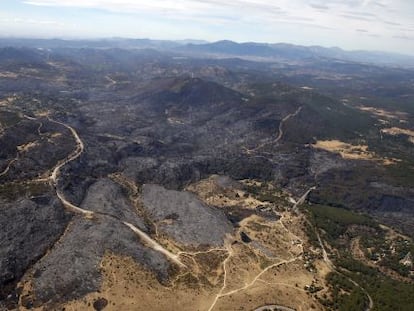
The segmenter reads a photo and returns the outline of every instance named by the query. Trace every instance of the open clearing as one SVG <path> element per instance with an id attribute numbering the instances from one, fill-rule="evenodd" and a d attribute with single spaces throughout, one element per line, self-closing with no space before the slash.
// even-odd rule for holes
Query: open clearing
<path id="1" fill-rule="evenodd" d="M 343 159 L 354 160 L 364 160 L 381 162 L 382 164 L 387 165 L 395 164 L 397 160 L 396 159 L 382 158 L 379 157 L 374 153 L 368 150 L 368 145 L 354 145 L 337 140 L 327 140 L 325 141 L 317 141 L 317 143 L 312 145 L 313 148 L 324 150 L 330 152 L 339 154 Z"/>
<path id="2" fill-rule="evenodd" d="M 382 133 L 387 134 L 392 136 L 403 135 L 408 136 L 408 141 L 414 144 L 414 132 L 413 130 L 405 129 L 394 127 L 390 128 L 382 129 L 381 131 Z"/>
<path id="3" fill-rule="evenodd" d="M 362 111 L 368 112 L 378 117 L 382 118 L 398 120 L 404 120 L 407 118 L 408 114 L 404 112 L 396 111 L 391 112 L 384 109 L 366 106 L 358 106 L 360 107 L 356 107 Z"/>
<path id="4" fill-rule="evenodd" d="M 253 310 L 262 306 L 272 304 L 284 306 L 298 310 L 323 310 L 316 298 L 304 288 L 312 284 L 322 287 L 321 293 L 325 292 L 326 288 L 324 277 L 329 269 L 320 257 L 320 252 L 316 253 L 314 264 L 317 268 L 311 272 L 305 268 L 304 250 L 309 251 L 306 236 L 302 229 L 303 221 L 302 217 L 285 212 L 278 221 L 272 221 L 253 215 L 243 220 L 238 231 L 246 232 L 255 243 L 242 243 L 237 237 L 229 237 L 225 247 L 212 249 L 178 253 L 187 266 L 174 272 L 168 281 L 159 282 L 154 274 L 146 270 L 130 258 L 108 253 L 101 262 L 101 270 L 103 274 L 103 281 L 100 291 L 88 295 L 83 299 L 70 302 L 64 306 L 66 310 L 92 309 L 93 303 L 99 299 L 105 299 L 108 303 L 105 310 L 231 310 L 240 309 Z M 264 248 L 271 253 L 263 252 Z"/>

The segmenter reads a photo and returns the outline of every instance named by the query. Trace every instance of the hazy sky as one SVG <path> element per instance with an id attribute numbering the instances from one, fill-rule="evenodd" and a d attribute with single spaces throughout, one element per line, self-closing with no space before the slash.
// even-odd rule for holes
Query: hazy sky
<path id="1" fill-rule="evenodd" d="M 85 38 L 96 37 L 121 37 L 167 39 L 202 39 L 212 41 L 226 39 L 238 41 L 275 42 L 286 42 L 307 45 L 337 46 L 347 49 L 383 50 L 414 54 L 414 0 L 282 0 L 276 1 L 264 0 L 97 0 L 0 0 L 0 36 Z"/>

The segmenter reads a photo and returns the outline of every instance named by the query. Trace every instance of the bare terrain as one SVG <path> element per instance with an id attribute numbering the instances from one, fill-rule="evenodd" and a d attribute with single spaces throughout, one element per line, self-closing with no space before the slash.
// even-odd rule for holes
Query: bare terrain
<path id="1" fill-rule="evenodd" d="M 411 97 L 397 94 L 412 94 L 413 70 L 311 56 L 305 59 L 295 50 L 277 58 L 263 58 L 257 63 L 245 55 L 227 54 L 228 43 L 220 43 L 221 55 L 204 51 L 218 46 L 191 46 L 171 44 L 158 49 L 150 42 L 143 49 L 120 48 L 110 40 L 97 48 L 69 41 L 61 46 L 46 40 L 41 48 L 0 47 L 0 269 L 0 310 L 289 310 L 328 310 L 411 311 L 413 303 L 414 206 L 412 141 L 414 120 Z"/>

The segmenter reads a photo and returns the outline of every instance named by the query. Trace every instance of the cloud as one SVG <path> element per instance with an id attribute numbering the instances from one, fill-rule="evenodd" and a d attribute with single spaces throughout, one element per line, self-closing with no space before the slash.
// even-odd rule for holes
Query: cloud
<path id="1" fill-rule="evenodd" d="M 345 18 L 347 19 L 363 21 L 372 21 L 373 19 L 372 17 L 368 17 L 356 15 L 348 14 L 341 14 L 340 16 Z"/>
<path id="2" fill-rule="evenodd" d="M 375 6 L 382 8 L 387 8 L 387 4 L 386 6 L 384 3 L 377 1 L 371 1 L 371 3 L 374 7 Z"/>
<path id="3" fill-rule="evenodd" d="M 403 40 L 414 41 L 414 36 L 398 35 L 394 35 L 393 38 Z"/>
<path id="4" fill-rule="evenodd" d="M 55 7 L 56 17 L 60 21 L 59 11 L 74 8 L 89 16 L 93 16 L 100 20 L 104 27 L 96 25 L 88 18 L 76 21 L 85 27 L 96 28 L 94 33 L 104 34 L 109 32 L 113 34 L 117 30 L 120 35 L 150 32 L 158 36 L 190 36 L 199 34 L 209 40 L 226 37 L 236 40 L 253 41 L 257 38 L 264 38 L 270 41 L 288 39 L 306 42 L 317 43 L 325 41 L 332 45 L 345 43 L 351 46 L 361 46 L 371 41 L 373 49 L 380 49 L 380 45 L 389 48 L 390 44 L 386 39 L 402 42 L 404 33 L 401 29 L 412 29 L 414 17 L 414 1 L 408 0 L 282 0 L 275 1 L 263 0 L 234 0 L 230 1 L 214 0 L 19 0 L 34 10 L 40 10 L 44 7 Z M 114 23 L 109 27 L 111 19 L 125 25 L 122 29 Z M 366 31 L 375 29 L 377 37 Z M 375 46 L 375 38 L 382 38 L 376 41 L 379 46 Z M 50 17 L 43 15 L 39 19 Z M 71 16 L 75 14 L 61 14 Z M 414 47 L 407 48 L 414 51 Z M 408 31 L 404 34 L 413 34 Z"/>
<path id="5" fill-rule="evenodd" d="M 152 15 L 172 20 L 200 22 L 206 24 L 240 23 L 270 26 L 279 23 L 297 22 L 312 23 L 316 21 L 311 14 L 301 14 L 297 7 L 289 5 L 289 0 L 281 0 L 277 4 L 264 0 L 235 0 L 227 2 L 223 2 L 219 0 L 160 0 L 156 1 L 136 0 L 29 0 L 25 0 L 24 4 L 41 7 L 45 6 L 69 8 L 97 9 L 113 13 L 140 15 Z M 316 23 L 314 27 L 325 27 Z"/>
<path id="6" fill-rule="evenodd" d="M 90 8 L 94 8 L 117 12 L 122 11 L 133 11 L 138 12 L 148 10 L 158 10 L 179 11 L 183 13 L 190 12 L 205 12 L 206 9 L 211 9 L 242 8 L 258 10 L 281 10 L 279 6 L 260 0 L 236 0 L 226 3 L 216 0 L 158 0 L 156 1 L 136 0 L 55 0 L 27 0 L 23 2 L 30 5 L 43 6 L 68 7 Z"/>
<path id="7" fill-rule="evenodd" d="M 408 32 L 414 32 L 414 28 L 400 28 L 399 31 Z"/>
<path id="8" fill-rule="evenodd" d="M 344 13 L 355 16 L 359 16 L 369 18 L 377 17 L 377 15 L 370 12 L 356 11 L 348 11 Z"/>
<path id="9" fill-rule="evenodd" d="M 200 20 L 207 21 L 210 15 L 213 23 L 218 17 L 222 20 L 233 21 L 245 21 L 260 17 L 275 18 L 279 18 L 290 14 L 276 5 L 263 0 L 236 0 L 228 2 L 224 2 L 217 0 L 155 0 L 151 1 L 143 0 L 25 0 L 24 4 L 41 7 L 45 6 L 52 7 L 95 9 L 113 13 L 140 15 L 151 14 L 158 16 L 175 20 Z M 295 18 L 301 18 L 300 15 Z"/>
<path id="10" fill-rule="evenodd" d="M 311 2 L 310 7 L 311 7 L 318 10 L 329 10 L 329 7 L 327 5 L 319 4 L 312 4 Z"/>
<path id="11" fill-rule="evenodd" d="M 330 0 L 329 3 L 330 6 L 339 6 L 349 8 L 354 8 L 365 7 L 371 3 L 373 1 L 367 0 Z M 318 5 L 325 6 L 328 1 L 324 0 L 315 0 L 311 3 L 314 5 Z M 304 0 L 300 2 L 307 2 Z"/>
<path id="12" fill-rule="evenodd" d="M 13 18 L 0 18 L 0 23 L 13 24 L 20 24 L 39 25 L 50 25 L 63 27 L 64 25 L 65 24 L 54 20 L 41 20 L 29 18 L 27 19 L 15 17 Z"/>
<path id="13" fill-rule="evenodd" d="M 260 21 L 262 17 L 268 22 L 282 20 L 301 21 L 326 21 L 325 24 L 315 23 L 320 26 L 332 27 L 329 23 L 336 23 L 335 16 L 350 20 L 375 21 L 379 13 L 387 13 L 392 0 L 330 0 L 327 6 L 327 1 L 323 0 L 300 0 L 280 0 L 276 2 L 265 0 L 234 0 L 230 1 L 212 0 L 97 0 L 23 0 L 24 4 L 38 6 L 70 7 L 96 9 L 117 13 L 140 14 L 155 14 L 173 19 L 187 19 L 192 20 L 201 16 L 207 17 L 208 15 L 217 16 L 224 20 Z"/>
<path id="14" fill-rule="evenodd" d="M 402 24 L 394 22 L 392 22 L 384 20 L 383 22 L 388 25 L 395 26 L 402 26 Z"/>

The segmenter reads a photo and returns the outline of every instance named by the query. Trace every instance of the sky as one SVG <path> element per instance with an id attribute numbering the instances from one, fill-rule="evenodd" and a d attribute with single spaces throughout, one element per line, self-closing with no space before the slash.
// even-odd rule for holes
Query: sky
<path id="1" fill-rule="evenodd" d="M 272 43 L 283 42 L 304 45 L 336 46 L 349 50 L 368 50 L 389 51 L 414 55 L 414 0 L 233 0 L 79 0 L 0 0 L 0 37 L 69 38 L 102 38 L 107 37 L 144 38 L 173 40 L 194 39 L 216 41 L 225 39 L 240 42 L 267 42 Z"/>

